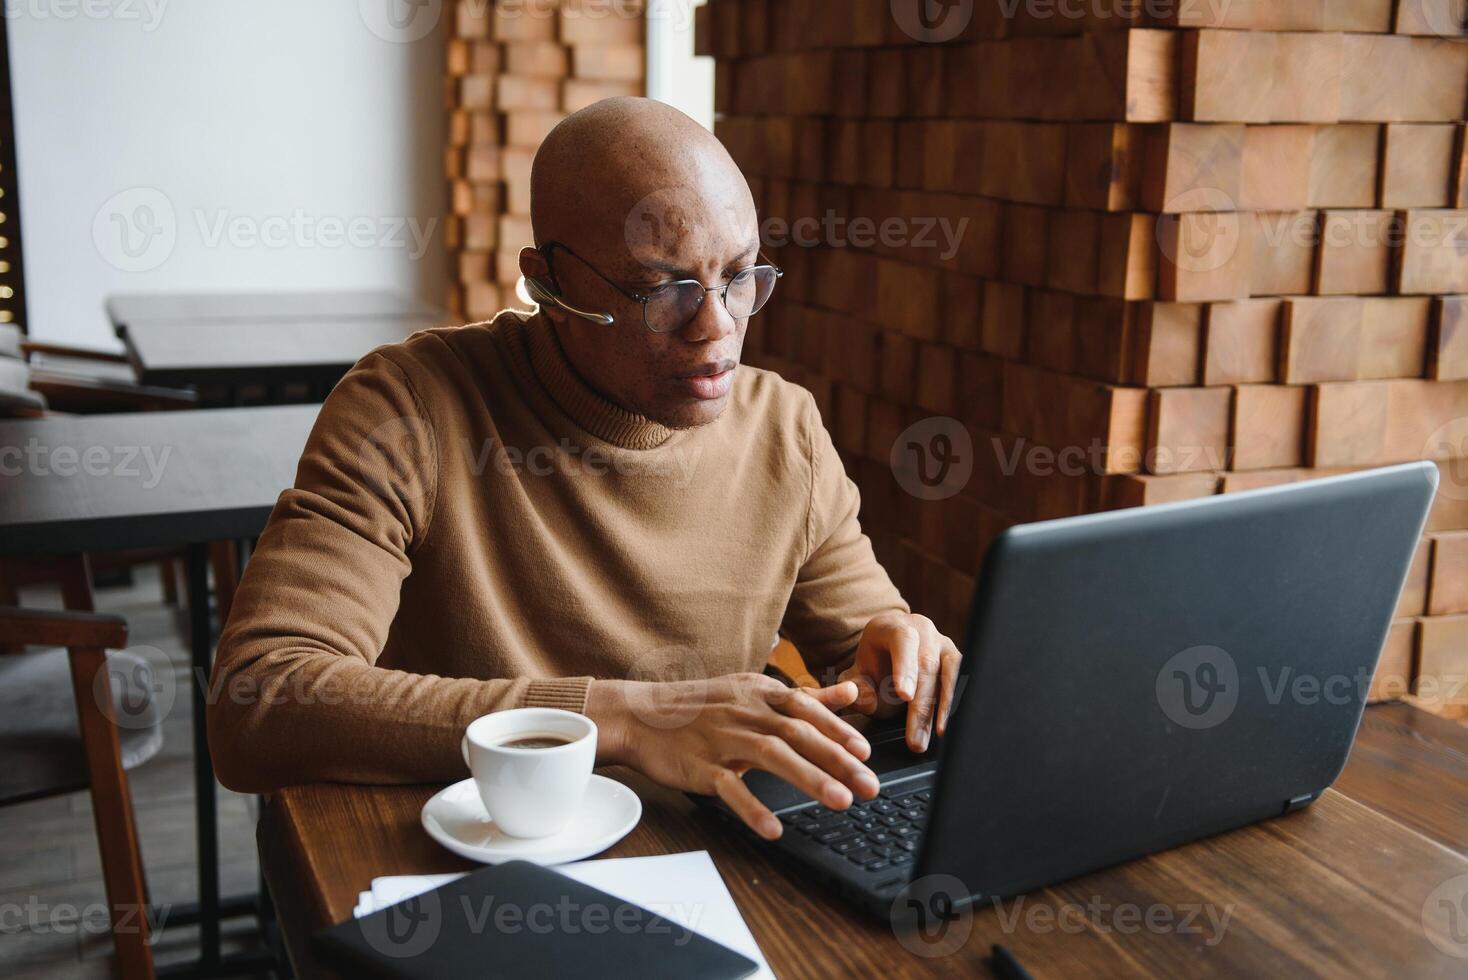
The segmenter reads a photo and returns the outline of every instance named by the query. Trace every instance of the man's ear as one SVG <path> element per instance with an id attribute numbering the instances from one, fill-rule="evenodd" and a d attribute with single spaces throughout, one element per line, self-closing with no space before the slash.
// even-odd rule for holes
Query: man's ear
<path id="1" fill-rule="evenodd" d="M 524 247 L 519 254 L 519 266 L 521 274 L 528 278 L 536 278 L 550 287 L 550 270 L 543 253 L 538 249 L 531 247 Z"/>

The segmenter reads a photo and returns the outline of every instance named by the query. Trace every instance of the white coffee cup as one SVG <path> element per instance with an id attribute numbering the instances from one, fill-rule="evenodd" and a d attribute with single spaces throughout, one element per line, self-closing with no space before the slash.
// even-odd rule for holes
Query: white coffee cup
<path id="1" fill-rule="evenodd" d="M 575 712 L 550 708 L 520 708 L 496 712 L 479 717 L 469 725 L 460 746 L 486 810 L 497 827 L 512 837 L 541 839 L 564 830 L 578 810 L 594 766 L 598 729 L 591 719 Z M 539 736 L 568 741 L 549 747 L 516 747 L 507 743 Z"/>

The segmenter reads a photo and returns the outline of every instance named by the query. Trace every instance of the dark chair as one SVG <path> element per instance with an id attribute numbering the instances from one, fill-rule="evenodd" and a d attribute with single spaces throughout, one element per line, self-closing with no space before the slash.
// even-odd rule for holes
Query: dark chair
<path id="1" fill-rule="evenodd" d="M 6 763 L 0 773 L 0 806 L 86 788 L 90 790 L 119 972 L 123 978 L 150 978 L 155 975 L 149 936 L 148 895 L 126 770 L 158 754 L 163 739 L 154 701 L 150 665 L 136 656 L 109 650 L 127 645 L 127 626 L 120 617 L 86 612 L 0 608 L 0 640 L 13 649 L 35 646 L 59 648 L 35 653 L 17 653 L 0 659 L 0 746 Z"/>

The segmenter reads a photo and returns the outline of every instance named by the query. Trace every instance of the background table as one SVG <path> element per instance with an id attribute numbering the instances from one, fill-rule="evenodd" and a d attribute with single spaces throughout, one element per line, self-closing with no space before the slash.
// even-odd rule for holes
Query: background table
<path id="1" fill-rule="evenodd" d="M 0 422 L 0 558 L 28 559 L 136 549 L 186 547 L 188 567 L 191 663 L 195 677 L 209 675 L 213 641 L 207 577 L 209 543 L 257 537 L 282 490 L 293 484 L 295 468 L 319 408 L 313 405 L 257 408 L 51 417 Z M 215 785 L 205 726 L 206 691 L 196 682 L 191 687 L 200 890 L 197 918 L 201 932 L 200 975 L 216 975 L 220 966 L 220 914 L 247 910 L 243 905 L 222 905 L 218 879 Z M 171 915 L 176 925 L 188 919 Z"/>
<path id="2" fill-rule="evenodd" d="M 115 329 L 119 329 L 136 320 L 175 320 L 196 323 L 272 319 L 319 319 L 414 318 L 436 321 L 444 316 L 444 311 L 414 298 L 383 290 L 355 290 L 351 291 L 313 291 L 216 293 L 115 294 L 106 299 L 106 311 Z"/>
<path id="3" fill-rule="evenodd" d="M 1428 940 L 1422 910 L 1433 889 L 1468 870 L 1468 730 L 1403 705 L 1369 708 L 1349 765 L 1334 789 L 1303 811 L 1102 871 L 1025 896 L 1018 920 L 1015 901 L 973 912 L 966 943 L 946 956 L 914 954 L 888 927 L 867 917 L 755 843 L 714 823 L 685 799 L 624 769 L 606 770 L 636 789 L 645 804 L 641 825 L 605 855 L 617 857 L 709 849 L 775 973 L 781 978 L 846 976 L 933 977 L 989 973 L 985 959 L 993 942 L 1008 945 L 1037 976 L 1139 975 L 1463 977 L 1468 960 L 1448 955 Z M 261 860 L 299 976 L 327 976 L 313 956 L 310 936 L 317 928 L 349 919 L 358 896 L 375 876 L 469 870 L 474 867 L 436 845 L 421 828 L 418 814 L 436 786 L 374 787 L 321 785 L 285 789 L 269 799 L 259 826 Z M 1209 947 L 1203 935 L 1110 928 L 1104 916 L 1076 928 L 1029 929 L 1025 917 L 1033 908 L 1086 908 L 1093 902 L 1177 910 L 1206 905 L 1233 911 L 1222 941 Z M 934 950 L 909 934 L 918 950 Z"/>

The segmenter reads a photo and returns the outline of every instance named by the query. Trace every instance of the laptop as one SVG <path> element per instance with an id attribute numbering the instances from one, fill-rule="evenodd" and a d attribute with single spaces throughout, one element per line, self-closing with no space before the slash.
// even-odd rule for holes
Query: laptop
<path id="1" fill-rule="evenodd" d="M 842 812 L 827 810 L 768 772 L 751 771 L 745 781 L 785 824 L 782 838 L 767 845 L 865 908 L 888 920 L 937 905 L 939 911 L 1018 895 L 1065 879 L 1303 808 L 1319 797 L 1345 766 L 1377 663 L 1438 483 L 1436 466 L 1417 463 L 1249 492 L 1013 527 L 999 537 L 986 555 L 963 648 L 965 656 L 947 736 L 918 756 L 905 748 L 900 717 L 867 728 L 882 794 Z M 727 820 L 739 821 L 718 799 L 699 798 Z"/>

